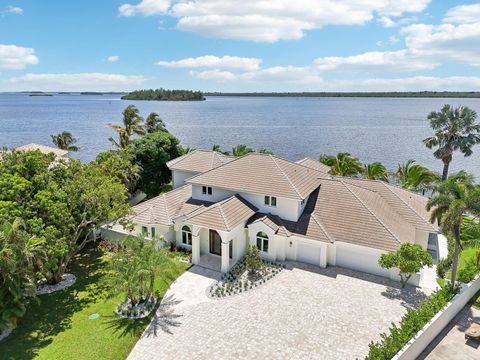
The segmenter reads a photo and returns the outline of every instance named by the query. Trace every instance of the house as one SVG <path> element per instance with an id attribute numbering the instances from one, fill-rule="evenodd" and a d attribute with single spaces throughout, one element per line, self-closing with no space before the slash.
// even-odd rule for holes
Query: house
<path id="1" fill-rule="evenodd" d="M 37 150 L 45 154 L 53 153 L 58 158 L 66 158 L 69 152 L 69 151 L 44 145 L 40 144 L 30 143 L 16 148 L 17 151 L 35 151 Z"/>
<path id="2" fill-rule="evenodd" d="M 168 163 L 174 182 L 174 190 L 134 206 L 132 221 L 135 225 L 134 233 L 150 236 L 162 236 L 165 240 L 191 250 L 193 264 L 217 264 L 219 270 L 226 272 L 245 255 L 247 245 L 257 245 L 263 258 L 274 261 L 294 260 L 322 267 L 334 265 L 396 279 L 398 272 L 379 268 L 378 261 L 381 254 L 398 249 L 402 243 L 417 243 L 437 256 L 439 228 L 429 221 L 430 215 L 425 208 L 427 198 L 380 181 L 330 176 L 329 168 L 309 158 L 294 162 L 267 154 L 253 153 L 237 158 L 228 157 L 212 151 L 196 150 Z M 104 231 L 104 237 L 114 238 L 128 234 L 118 224 Z M 418 285 L 420 274 L 410 280 Z"/>

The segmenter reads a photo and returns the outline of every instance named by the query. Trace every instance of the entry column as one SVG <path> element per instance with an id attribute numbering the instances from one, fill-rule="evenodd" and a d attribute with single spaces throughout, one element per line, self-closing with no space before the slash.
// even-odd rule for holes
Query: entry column
<path id="1" fill-rule="evenodd" d="M 192 236 L 192 263 L 195 264 L 199 264 L 200 262 L 200 238 L 199 234 Z"/>
<path id="2" fill-rule="evenodd" d="M 224 242 L 222 239 L 222 245 L 221 243 L 222 248 L 221 255 L 221 272 L 224 273 L 228 272 L 229 268 L 229 260 L 230 256 L 229 251 L 229 242 Z"/>

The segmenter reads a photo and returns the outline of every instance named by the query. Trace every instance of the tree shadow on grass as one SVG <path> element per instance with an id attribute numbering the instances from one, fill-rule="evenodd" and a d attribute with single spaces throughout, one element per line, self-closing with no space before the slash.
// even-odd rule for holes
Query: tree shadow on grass
<path id="1" fill-rule="evenodd" d="M 171 327 L 179 327 L 181 324 L 177 319 L 183 315 L 174 314 L 172 307 L 182 301 L 173 299 L 173 295 L 163 299 L 163 300 L 154 314 L 144 319 L 128 319 L 119 317 L 115 315 L 108 316 L 108 321 L 105 322 L 108 328 L 113 329 L 116 334 L 120 337 L 131 335 L 138 338 L 143 334 L 143 336 L 157 336 L 158 331 L 159 329 L 167 333 L 172 334 Z"/>
<path id="2" fill-rule="evenodd" d="M 70 328 L 72 316 L 77 312 L 103 296 L 103 288 L 100 281 L 103 275 L 103 262 L 101 258 L 101 252 L 91 247 L 78 255 L 68 271 L 74 274 L 77 280 L 71 287 L 52 293 L 38 296 L 38 301 L 33 301 L 28 305 L 26 314 L 19 322 L 17 327 L 8 338 L 3 340 L 0 344 L 1 357 L 7 359 L 33 359 L 41 349 L 49 345 L 56 335 Z"/>

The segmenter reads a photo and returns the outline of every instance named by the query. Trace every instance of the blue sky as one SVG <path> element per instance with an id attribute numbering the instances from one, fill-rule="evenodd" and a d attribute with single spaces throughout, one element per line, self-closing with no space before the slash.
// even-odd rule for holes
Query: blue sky
<path id="1" fill-rule="evenodd" d="M 101 0 L 66 1 L 56 0 L 0 0 L 0 91 L 43 90 L 47 91 L 116 90 L 130 90 L 138 88 L 184 88 L 211 91 L 391 91 L 414 90 L 480 90 L 480 3 L 466 1 L 392 0 L 245 0 L 241 2 L 228 0 Z"/>

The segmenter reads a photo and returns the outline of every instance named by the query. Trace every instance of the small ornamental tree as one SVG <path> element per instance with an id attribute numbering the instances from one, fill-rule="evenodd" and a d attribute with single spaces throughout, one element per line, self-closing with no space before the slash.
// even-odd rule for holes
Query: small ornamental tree
<path id="1" fill-rule="evenodd" d="M 382 254 L 379 260 L 379 265 L 383 268 L 388 269 L 395 268 L 399 268 L 399 275 L 401 279 L 402 287 L 403 289 L 413 274 L 421 270 L 422 267 L 432 265 L 432 257 L 430 253 L 417 244 L 405 243 L 396 251 Z"/>
<path id="2" fill-rule="evenodd" d="M 260 255 L 259 251 L 257 247 L 253 245 L 252 245 L 248 247 L 245 259 L 247 268 L 248 270 L 251 274 L 255 273 L 263 268 L 263 262 L 260 256 Z"/>

